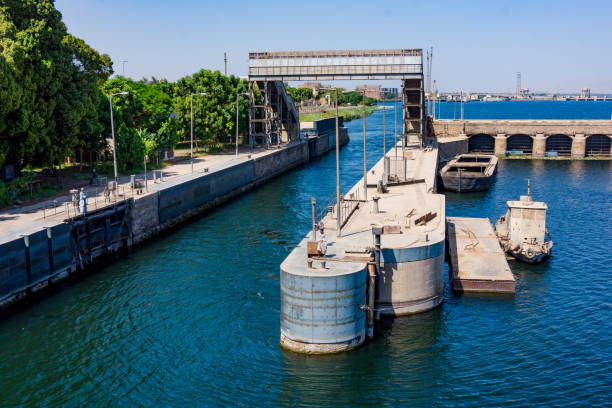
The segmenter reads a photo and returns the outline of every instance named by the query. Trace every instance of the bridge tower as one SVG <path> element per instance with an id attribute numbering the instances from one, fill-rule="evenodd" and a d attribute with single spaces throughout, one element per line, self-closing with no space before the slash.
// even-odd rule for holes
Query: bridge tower
<path id="1" fill-rule="evenodd" d="M 278 145 L 299 139 L 299 115 L 291 97 L 287 92 L 282 81 L 249 80 L 250 109 L 249 132 L 252 142 L 268 148 L 273 145 Z"/>
<path id="2" fill-rule="evenodd" d="M 424 96 L 424 84 L 423 75 L 419 78 L 407 79 L 402 80 L 403 90 L 402 101 L 403 113 L 402 117 L 403 121 L 403 134 L 405 141 L 409 141 L 415 138 L 423 144 L 423 139 L 427 137 L 427 132 L 425 124 L 425 112 L 426 112 Z"/>

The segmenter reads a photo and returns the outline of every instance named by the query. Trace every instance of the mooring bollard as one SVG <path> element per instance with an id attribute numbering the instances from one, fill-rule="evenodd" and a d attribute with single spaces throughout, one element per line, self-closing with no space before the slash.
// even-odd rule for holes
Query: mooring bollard
<path id="1" fill-rule="evenodd" d="M 379 209 L 378 202 L 380 198 L 381 197 L 375 196 L 372 198 L 373 202 L 373 212 L 374 214 L 378 214 L 379 213 Z"/>

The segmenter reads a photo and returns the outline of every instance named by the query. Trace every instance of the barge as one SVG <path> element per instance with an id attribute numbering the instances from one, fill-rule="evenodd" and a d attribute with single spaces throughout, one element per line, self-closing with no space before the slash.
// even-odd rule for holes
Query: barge
<path id="1" fill-rule="evenodd" d="M 495 155 L 473 154 L 461 154 L 446 164 L 440 172 L 441 179 L 445 190 L 457 192 L 470 192 L 485 191 L 489 189 L 494 182 L 497 170 L 498 159 Z"/>

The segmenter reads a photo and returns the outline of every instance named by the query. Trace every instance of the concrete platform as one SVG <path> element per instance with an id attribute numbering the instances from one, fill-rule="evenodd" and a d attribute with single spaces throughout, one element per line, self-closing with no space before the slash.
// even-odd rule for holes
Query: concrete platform
<path id="1" fill-rule="evenodd" d="M 451 272 L 451 286 L 454 291 L 476 292 L 515 293 L 516 283 L 514 276 L 507 262 L 491 224 L 488 218 L 477 218 L 447 217 L 447 238 Z"/>
<path id="2" fill-rule="evenodd" d="M 341 231 L 337 231 L 338 211 L 330 211 L 322 219 L 328 244 L 326 257 L 311 257 L 312 267 L 308 265 L 308 243 L 316 240 L 311 231 L 281 264 L 281 346 L 297 352 L 312 353 L 325 353 L 343 351 L 357 347 L 364 341 L 366 325 L 366 290 L 372 287 L 374 307 L 370 311 L 381 315 L 396 316 L 422 312 L 438 306 L 443 300 L 444 278 L 445 196 L 434 193 L 438 155 L 437 149 L 411 145 L 406 147 L 405 181 L 388 185 L 386 192 L 377 192 L 378 181 L 383 179 L 385 161 L 381 158 L 367 173 L 367 187 L 362 177 L 346 195 L 343 205 L 348 205 L 341 218 L 344 222 Z M 369 264 L 375 260 L 373 226 L 382 227 L 379 270 L 372 277 L 375 283 L 367 283 Z M 405 150 L 400 147 L 391 149 L 386 155 L 390 157 L 403 156 Z M 378 201 L 378 206 L 374 205 L 374 196 Z"/>

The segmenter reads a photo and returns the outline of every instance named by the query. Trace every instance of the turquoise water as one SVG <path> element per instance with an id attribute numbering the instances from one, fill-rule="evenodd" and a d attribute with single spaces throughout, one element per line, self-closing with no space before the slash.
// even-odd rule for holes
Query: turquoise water
<path id="1" fill-rule="evenodd" d="M 329 356 L 302 356 L 279 349 L 279 264 L 309 229 L 311 195 L 323 200 L 334 192 L 335 157 L 333 153 L 285 175 L 134 251 L 127 257 L 0 322 L 0 406 L 53 407 L 107 406 L 111 407 L 190 406 L 492 406 L 607 406 L 612 392 L 612 327 L 609 283 L 612 277 L 611 233 L 612 161 L 501 161 L 495 188 L 483 194 L 447 194 L 448 215 L 499 217 L 505 210 L 505 202 L 525 192 L 527 178 L 532 179 L 532 195 L 549 203 L 548 227 L 554 240 L 553 259 L 539 266 L 510 263 L 518 283 L 515 297 L 455 295 L 446 289 L 444 305 L 430 312 L 383 322 L 378 326 L 376 339 L 353 352 Z M 341 152 L 343 190 L 354 184 L 361 174 L 361 120 L 347 123 L 352 140 Z M 382 155 L 381 111 L 368 118 L 368 164 L 373 165 Z"/>

